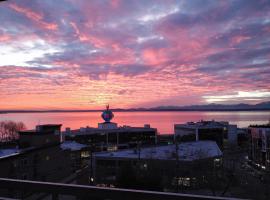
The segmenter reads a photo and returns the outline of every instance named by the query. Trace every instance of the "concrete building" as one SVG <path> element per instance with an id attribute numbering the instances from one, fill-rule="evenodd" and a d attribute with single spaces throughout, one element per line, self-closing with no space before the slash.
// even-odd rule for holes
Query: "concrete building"
<path id="1" fill-rule="evenodd" d="M 152 173 L 157 184 L 162 183 L 164 187 L 175 184 L 188 187 L 193 187 L 201 181 L 204 172 L 208 172 L 216 165 L 221 165 L 221 161 L 222 153 L 215 141 L 198 141 L 196 142 L 187 142 L 175 145 L 159 146 L 130 150 L 123 150 L 115 152 L 111 152 L 95 153 L 93 162 L 94 176 L 94 180 L 96 184 L 115 185 L 119 185 L 121 181 L 121 176 L 131 176 L 131 174 L 135 172 L 135 176 L 143 176 L 143 181 L 148 181 L 146 177 L 148 177 L 147 173 Z M 135 180 L 129 180 L 128 183 L 130 183 Z M 123 174 L 124 170 L 128 173 Z"/>
<path id="2" fill-rule="evenodd" d="M 216 121 L 212 120 L 214 121 L 205 121 L 193 122 L 189 122 L 185 124 L 175 124 L 174 127 L 175 140 L 182 141 L 206 140 L 211 140 L 216 141 L 216 142 L 222 150 L 224 145 L 223 146 L 224 139 L 228 139 L 228 143 L 232 145 L 237 145 L 237 125 L 232 125 L 227 122 L 220 121 Z"/>
<path id="3" fill-rule="evenodd" d="M 250 145 L 249 152 L 249 157 L 250 161 L 258 167 L 262 169 L 270 170 L 270 122 L 269 124 L 263 125 L 253 125 L 249 126 Z"/>
<path id="4" fill-rule="evenodd" d="M 144 145 L 151 145 L 156 144 L 157 140 L 157 129 L 150 127 L 150 125 L 146 124 L 142 127 L 120 126 L 120 127 L 115 123 L 110 121 L 114 116 L 111 110 L 110 111 L 108 105 L 107 108 L 101 115 L 105 122 L 98 123 L 98 128 L 90 127 L 81 127 L 80 129 L 72 130 L 68 127 L 63 133 L 65 140 L 70 141 L 75 141 L 82 144 L 86 144 L 94 148 L 95 151 L 110 150 L 114 150 L 132 147 L 139 145 L 137 144 Z"/>

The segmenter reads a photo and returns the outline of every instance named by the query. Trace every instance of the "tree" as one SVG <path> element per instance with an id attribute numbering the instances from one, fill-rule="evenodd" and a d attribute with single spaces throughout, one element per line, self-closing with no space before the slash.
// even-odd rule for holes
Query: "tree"
<path id="1" fill-rule="evenodd" d="M 0 124 L 0 141 L 5 142 L 15 140 L 18 138 L 18 131 L 21 131 L 26 129 L 26 127 L 24 123 L 23 122 L 5 121 L 1 121 Z"/>

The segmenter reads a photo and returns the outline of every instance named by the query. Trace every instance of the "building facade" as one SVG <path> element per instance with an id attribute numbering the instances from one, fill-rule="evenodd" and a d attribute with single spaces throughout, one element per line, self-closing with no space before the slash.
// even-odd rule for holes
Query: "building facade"
<path id="1" fill-rule="evenodd" d="M 152 145 L 156 144 L 157 130 L 153 128 L 137 127 L 133 127 L 125 126 L 123 127 L 118 127 L 113 129 L 109 129 L 91 128 L 89 127 L 76 130 L 67 131 L 64 133 L 66 141 L 75 141 L 82 144 L 93 145 L 96 150 L 103 150 L 116 149 L 114 150 L 125 148 L 134 147 L 139 143 L 142 145 Z"/>
<path id="2" fill-rule="evenodd" d="M 70 130 L 68 127 L 63 133 L 65 140 L 70 141 L 75 141 L 82 144 L 86 144 L 89 146 L 93 147 L 94 151 L 113 150 L 128 148 L 137 146 L 139 144 L 143 146 L 152 145 L 157 143 L 157 128 L 151 128 L 150 125 L 146 124 L 142 127 L 119 126 L 115 123 L 110 121 L 114 116 L 107 106 L 107 109 L 102 113 L 102 117 L 104 120 L 104 122 L 98 124 L 98 128 L 90 127 L 82 127 L 79 129 L 74 130 Z"/>
<path id="3" fill-rule="evenodd" d="M 18 146 L 11 149 L 0 149 L 0 177 L 44 181 L 53 181 L 51 182 L 59 181 L 69 176 L 80 167 L 82 150 L 84 148 L 80 146 L 74 147 L 74 144 L 64 143 L 60 142 L 61 125 L 48 124 L 46 125 L 38 125 L 35 130 L 28 130 L 19 132 Z"/>
<path id="4" fill-rule="evenodd" d="M 115 152 L 95 153 L 93 163 L 93 172 L 95 184 L 109 186 L 128 187 L 140 189 L 158 189 L 153 187 L 158 185 L 160 190 L 178 185 L 184 187 L 195 187 L 202 181 L 204 174 L 214 168 L 214 164 L 219 165 L 221 164 L 222 153 L 217 144 L 213 141 L 199 141 L 195 142 L 187 142 L 175 145 L 158 146 L 131 150 L 123 150 Z M 149 186 L 144 184 L 149 183 Z"/>
<path id="5" fill-rule="evenodd" d="M 229 144 L 233 145 L 237 145 L 237 127 L 236 125 L 232 125 L 227 122 L 225 122 L 221 121 L 221 122 L 212 120 L 214 121 L 205 121 L 193 122 L 189 122 L 185 124 L 175 124 L 174 127 L 175 140 L 178 141 L 185 141 L 206 140 L 210 140 L 214 141 L 218 144 L 221 149 L 223 149 L 224 145 L 224 139 L 227 139 Z"/>
<path id="6" fill-rule="evenodd" d="M 249 160 L 258 167 L 263 169 L 270 170 L 270 124 L 265 124 L 267 125 L 251 125 L 249 128 L 250 147 L 249 150 Z"/>

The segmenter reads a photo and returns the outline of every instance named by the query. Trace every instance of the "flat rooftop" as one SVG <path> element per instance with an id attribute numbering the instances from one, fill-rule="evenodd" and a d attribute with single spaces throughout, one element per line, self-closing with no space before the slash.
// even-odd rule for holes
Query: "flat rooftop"
<path id="1" fill-rule="evenodd" d="M 63 125 L 61 124 L 40 124 L 42 125 L 37 125 L 37 127 L 60 127 Z"/>
<path id="2" fill-rule="evenodd" d="M 215 141 L 197 141 L 195 142 L 188 142 L 182 143 L 178 145 L 178 153 L 179 161 L 191 161 L 210 158 L 222 156 L 222 153 Z M 167 146 L 160 146 L 144 148 L 141 148 L 140 157 L 142 159 L 146 159 L 169 160 L 176 160 L 176 145 L 169 145 Z M 122 151 L 96 153 L 94 157 L 101 158 L 109 158 L 130 159 L 138 159 L 138 151 L 132 150 L 120 150 Z"/>
<path id="3" fill-rule="evenodd" d="M 216 121 L 212 120 L 214 121 L 206 121 L 192 122 L 188 122 L 184 124 L 176 124 L 173 126 L 177 129 L 178 128 L 188 128 L 192 129 L 201 128 L 223 128 L 224 126 L 228 126 L 229 124 L 229 122 L 223 121 Z"/>
<path id="4" fill-rule="evenodd" d="M 31 130 L 25 130 L 19 131 L 20 136 L 21 135 L 25 135 L 30 134 L 28 135 L 37 134 L 35 135 L 42 134 L 51 134 L 52 132 L 51 128 L 59 128 L 63 125 L 61 124 L 45 124 L 41 125 L 37 125 L 35 129 Z"/>
<path id="5" fill-rule="evenodd" d="M 269 124 L 255 125 L 251 125 L 248 127 L 255 128 L 270 128 L 270 122 Z"/>
<path id="6" fill-rule="evenodd" d="M 157 131 L 157 129 L 156 128 L 152 128 L 146 127 L 148 128 L 142 127 L 137 127 L 123 126 L 125 127 L 120 127 L 112 129 L 108 129 L 88 127 L 79 129 L 71 130 L 69 131 L 71 132 L 63 131 L 63 132 L 67 134 L 82 135 L 87 135 L 101 133 L 113 133 L 130 132 L 148 132 Z"/>
<path id="7" fill-rule="evenodd" d="M 52 145 L 51 146 L 47 146 L 35 147 L 22 148 L 22 149 L 14 147 L 15 148 L 10 148 L 0 149 L 0 159 L 4 159 L 5 158 L 14 156 L 25 153 L 32 151 L 33 151 L 45 148 L 51 147 Z M 87 145 L 80 144 L 74 141 L 70 142 L 71 141 L 66 141 L 60 144 L 56 144 L 52 146 L 55 146 L 60 145 L 60 147 L 62 150 L 66 150 L 75 151 L 80 150 L 83 148 L 87 147 Z"/>
<path id="8" fill-rule="evenodd" d="M 77 151 L 83 149 L 81 148 L 86 148 L 87 146 L 88 145 L 81 144 L 74 141 L 66 141 L 62 143 L 61 143 L 60 147 L 62 148 L 60 149 L 66 150 Z"/>

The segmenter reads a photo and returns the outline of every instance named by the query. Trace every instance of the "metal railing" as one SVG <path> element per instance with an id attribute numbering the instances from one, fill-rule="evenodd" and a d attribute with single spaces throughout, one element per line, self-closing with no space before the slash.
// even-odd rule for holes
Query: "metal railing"
<path id="1" fill-rule="evenodd" d="M 111 188 L 107 188 L 91 186 L 70 184 L 43 182 L 24 180 L 0 178 L 0 189 L 7 189 L 10 191 L 19 191 L 35 193 L 42 193 L 51 194 L 53 200 L 59 199 L 60 195 L 70 195 L 75 197 L 79 199 L 95 199 L 118 200 L 126 199 L 131 200 L 164 200 L 162 199 L 171 200 L 228 200 L 228 199 L 232 200 L 237 198 L 220 197 L 212 196 L 195 195 L 176 193 L 157 192 L 153 191 L 135 190 L 129 189 Z"/>

